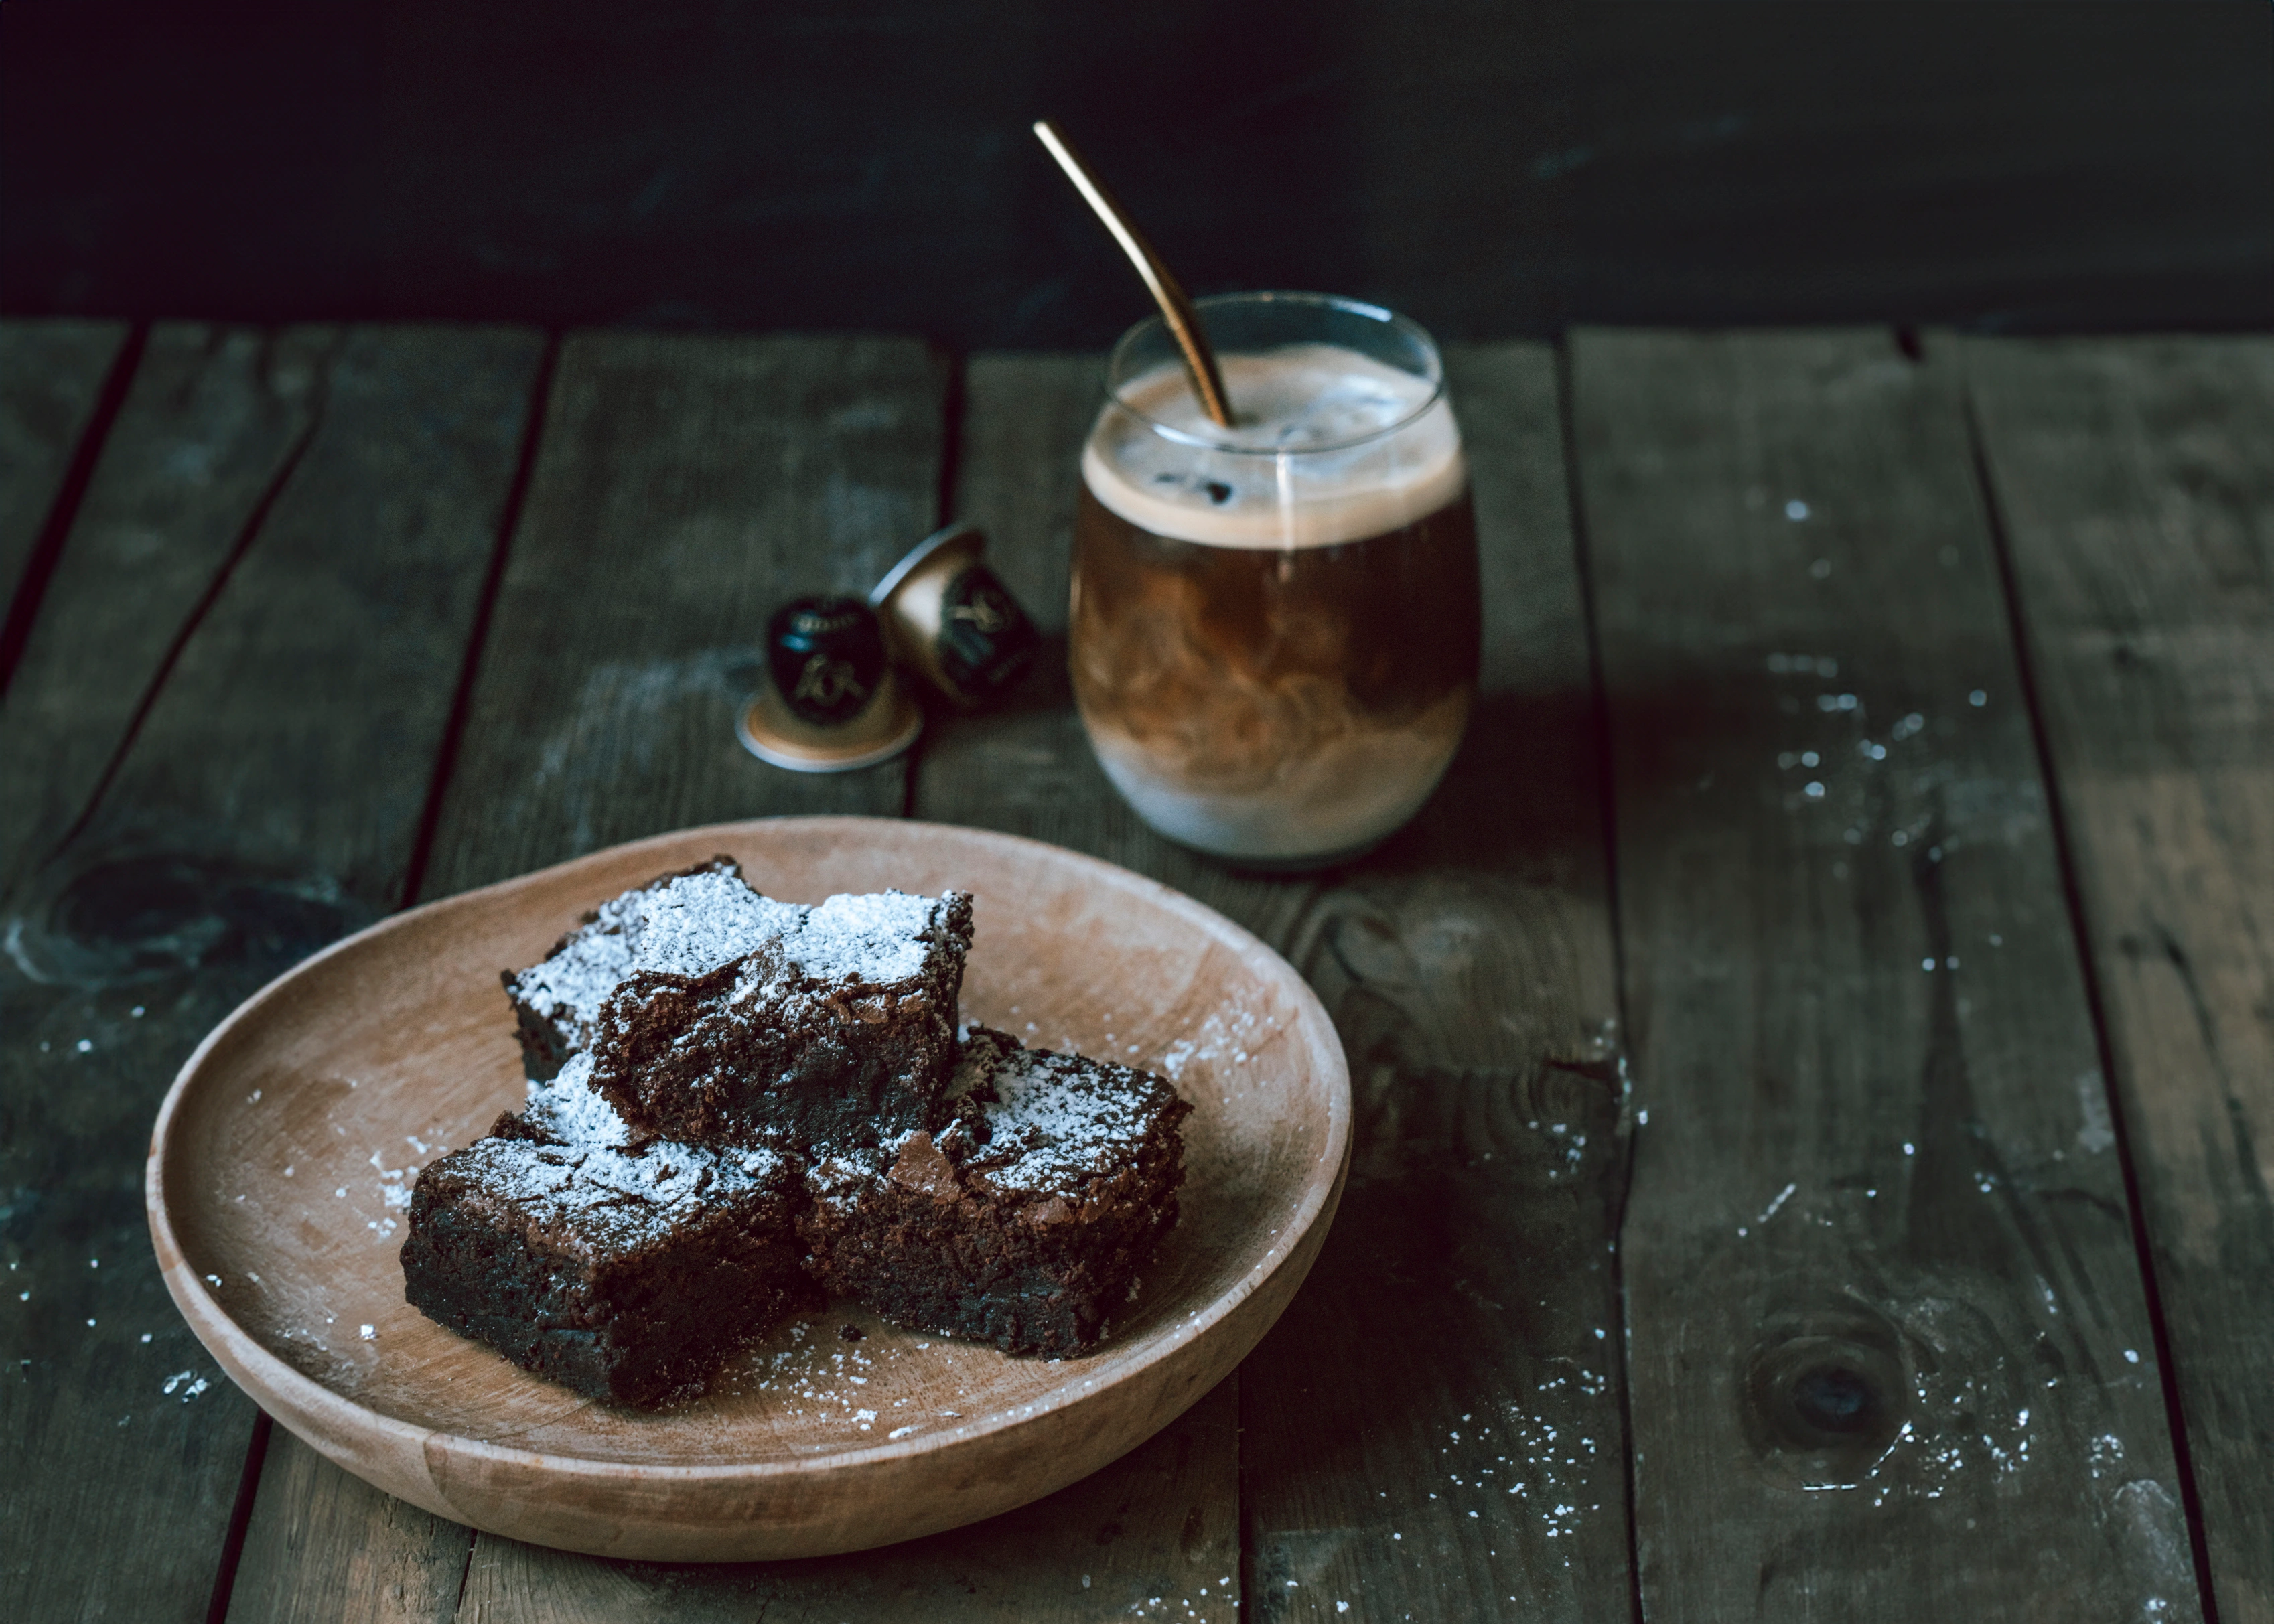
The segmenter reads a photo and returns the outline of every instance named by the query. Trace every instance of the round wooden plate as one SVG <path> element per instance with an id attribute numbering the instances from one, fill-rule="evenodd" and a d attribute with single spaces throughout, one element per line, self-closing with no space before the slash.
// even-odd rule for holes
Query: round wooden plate
<path id="1" fill-rule="evenodd" d="M 1164 1426 L 1239 1363 L 1280 1313 L 1308 1270 L 1339 1197 L 1349 1154 L 1351 1105 L 1344 1056 L 1325 1011 L 1293 969 L 1255 938 L 1193 900 L 1117 867 L 1038 843 L 983 831 L 890 820 L 823 817 L 721 824 L 633 843 L 397 915 L 308 959 L 250 999 L 199 1045 L 157 1116 L 146 1181 L 150 1228 L 169 1288 L 189 1324 L 223 1367 L 272 1416 L 344 1469 L 427 1510 L 505 1536 L 597 1554 L 670 1560 L 789 1558 L 870 1547 L 973 1522 L 1030 1501 L 1097 1469 Z M 516 1045 L 498 972 L 536 962 L 582 912 L 607 897 L 720 852 L 734 855 L 760 890 L 797 902 L 842 891 L 970 890 L 976 901 L 963 1011 L 1037 1044 L 1122 1060 L 1170 1074 L 1190 1102 L 1180 1219 L 1116 1333 L 1088 1357 L 1049 1363 L 894 1329 L 845 1303 L 781 1327 L 692 1404 L 653 1415 L 607 1410 L 526 1373 L 406 1305 L 397 1254 L 415 1170 L 523 1101 Z"/>

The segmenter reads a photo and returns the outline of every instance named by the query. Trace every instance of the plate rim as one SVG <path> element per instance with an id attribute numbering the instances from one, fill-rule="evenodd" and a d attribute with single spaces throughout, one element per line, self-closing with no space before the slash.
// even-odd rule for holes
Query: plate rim
<path id="1" fill-rule="evenodd" d="M 165 1284 L 192 1333 L 225 1369 L 240 1365 L 252 1384 L 230 1369 L 240 1387 L 275 1391 L 306 1417 L 350 1436 L 362 1434 L 432 1456 L 437 1447 L 466 1463 L 640 1484 L 764 1481 L 832 1475 L 1006 1438 L 1166 1365 L 1224 1321 L 1307 1250 L 1315 1261 L 1314 1233 L 1330 1223 L 1347 1179 L 1352 1154 L 1353 1107 L 1345 1052 L 1329 1016 L 1308 982 L 1278 951 L 1224 914 L 1169 885 L 1105 860 L 1023 835 L 925 820 L 846 815 L 813 815 L 755 818 L 685 827 L 612 845 L 392 914 L 308 956 L 254 991 L 201 1039 L 171 1081 L 154 1121 L 145 1173 L 146 1214 Z M 476 1438 L 387 1414 L 312 1378 L 277 1355 L 230 1313 L 192 1268 L 169 1212 L 164 1162 L 176 1118 L 211 1052 L 313 967 L 418 919 L 566 870 L 705 836 L 724 840 L 783 827 L 847 835 L 929 829 L 981 842 L 1047 853 L 1121 889 L 1149 896 L 1243 952 L 1258 952 L 1285 969 L 1304 1015 L 1315 1018 L 1333 1064 L 1324 1151 L 1306 1179 L 1294 1214 L 1253 1267 L 1193 1313 L 1173 1324 L 1144 1357 L 1096 1388 L 1058 1388 L 1037 1402 L 953 1429 L 801 1456 L 691 1464 L 531 1449 Z"/>

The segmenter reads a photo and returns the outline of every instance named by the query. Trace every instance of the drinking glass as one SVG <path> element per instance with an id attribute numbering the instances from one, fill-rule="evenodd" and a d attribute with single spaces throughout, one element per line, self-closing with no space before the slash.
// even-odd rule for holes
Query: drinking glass
<path id="1" fill-rule="evenodd" d="M 1314 294 L 1259 291 L 1196 302 L 1219 360 L 1236 423 L 1221 428 L 1202 411 L 1164 322 L 1157 315 L 1129 329 L 1109 357 L 1103 404 L 1084 447 L 1070 615 L 1070 666 L 1081 717 L 1104 771 L 1144 820 L 1172 840 L 1249 867 L 1311 867 L 1367 850 L 1405 823 L 1427 799 L 1458 747 L 1474 698 L 1481 636 L 1477 549 L 1466 465 L 1436 346 L 1412 321 L 1362 301 Z"/>

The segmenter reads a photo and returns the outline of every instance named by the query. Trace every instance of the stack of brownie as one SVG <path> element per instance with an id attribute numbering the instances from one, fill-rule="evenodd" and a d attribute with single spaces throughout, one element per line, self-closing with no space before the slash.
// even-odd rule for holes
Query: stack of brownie
<path id="1" fill-rule="evenodd" d="M 1164 1079 L 1119 1065 L 1024 1048 L 1002 1032 L 958 1026 L 958 996 L 972 929 L 969 896 L 845 895 L 810 907 L 766 898 L 724 857 L 623 894 L 589 914 L 540 964 L 502 978 L 518 1019 L 531 1101 L 473 1145 L 434 1161 L 418 1178 L 403 1256 L 408 1300 L 433 1320 L 592 1398 L 644 1407 L 692 1395 L 739 1348 L 788 1311 L 816 1306 L 824 1289 L 853 1297 L 908 1329 L 985 1340 L 1011 1353 L 1066 1356 L 1091 1348 L 1136 1291 L 1139 1270 L 1176 1217 L 1185 1104 Z"/>

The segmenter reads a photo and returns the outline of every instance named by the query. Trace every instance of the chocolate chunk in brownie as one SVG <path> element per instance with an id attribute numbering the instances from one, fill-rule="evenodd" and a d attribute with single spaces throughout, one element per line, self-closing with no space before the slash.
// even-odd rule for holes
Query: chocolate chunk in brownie
<path id="1" fill-rule="evenodd" d="M 637 1132 L 687 1143 L 772 1147 L 796 1154 L 877 1143 L 937 1123 L 940 1097 L 954 1063 L 957 1004 L 971 931 L 971 898 L 955 891 L 932 898 L 898 892 L 835 896 L 812 907 L 776 902 L 749 890 L 685 879 L 660 893 L 629 938 L 629 969 L 602 1003 L 591 1045 L 591 1085 Z"/>
<path id="2" fill-rule="evenodd" d="M 562 936 L 542 962 L 527 969 L 501 974 L 517 1019 L 525 1072 L 534 1081 L 552 1078 L 570 1056 L 589 1048 L 603 1000 L 634 967 L 635 950 L 651 913 L 722 892 L 755 896 L 734 860 L 723 854 L 689 869 L 671 873 L 625 892 L 584 915 L 577 928 Z"/>
<path id="3" fill-rule="evenodd" d="M 595 1399 L 625 1406 L 650 1407 L 695 1393 L 727 1357 L 787 1309 L 816 1304 L 794 1224 L 802 1193 L 795 1164 L 764 1150 L 730 1153 L 653 1142 L 636 1154 L 603 1145 L 561 1143 L 539 1120 L 505 1118 L 506 1132 L 440 1158 L 422 1170 L 412 1193 L 408 1236 L 401 1253 L 408 1302 L 448 1328 L 490 1346 L 517 1365 Z"/>
<path id="4" fill-rule="evenodd" d="M 807 1175 L 814 1202 L 799 1222 L 819 1279 L 905 1327 L 987 1341 L 1013 1354 L 1070 1355 L 1093 1347 L 1135 1294 L 1139 1272 L 1176 1218 L 1186 1104 L 1164 1079 L 1110 1063 L 1023 1048 L 1005 1034 L 975 1026 L 967 1035 L 947 1101 L 954 1119 L 937 1133 L 920 1130 L 886 1149 L 823 1158 Z"/>

